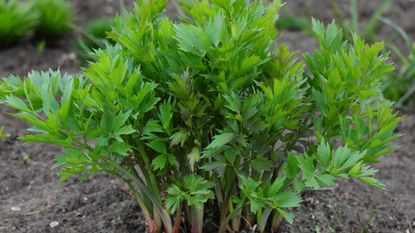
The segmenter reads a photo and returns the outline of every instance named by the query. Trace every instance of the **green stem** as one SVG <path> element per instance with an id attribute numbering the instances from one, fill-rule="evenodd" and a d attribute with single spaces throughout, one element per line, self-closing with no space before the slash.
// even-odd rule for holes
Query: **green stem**
<path id="1" fill-rule="evenodd" d="M 163 208 L 162 202 L 155 198 L 154 199 L 155 194 L 151 193 L 148 189 L 140 179 L 140 178 L 136 176 L 123 167 L 121 166 L 117 163 L 109 159 L 104 159 L 104 161 L 105 161 L 116 170 L 117 170 L 130 179 L 136 183 L 139 188 L 139 190 L 145 194 L 153 203 L 154 207 L 159 212 L 157 212 L 160 217 L 161 218 L 164 225 L 164 229 L 166 233 L 172 233 L 172 223 L 170 217 L 170 216 L 167 211 Z M 160 195 L 159 192 L 158 195 Z"/>
<path id="2" fill-rule="evenodd" d="M 226 217 L 228 213 L 228 207 L 232 194 L 234 185 L 233 187 L 235 176 L 233 172 L 233 169 L 226 169 L 225 174 L 225 183 L 224 198 L 221 211 L 220 214 L 220 220 L 221 224 L 227 219 Z M 227 220 L 226 224 L 227 224 L 229 220 Z"/>
<path id="3" fill-rule="evenodd" d="M 258 231 L 259 233 L 263 233 L 265 230 L 266 225 L 268 221 L 269 217 L 270 216 L 272 212 L 272 208 L 266 208 L 262 214 L 261 219 L 259 219 L 258 224 Z"/>
<path id="4" fill-rule="evenodd" d="M 283 222 L 283 217 L 276 212 L 274 215 L 272 222 L 272 232 L 279 232 L 280 227 L 282 222 Z"/>
<path id="5" fill-rule="evenodd" d="M 128 186 L 133 196 L 137 202 L 140 207 L 141 211 L 143 212 L 144 218 L 145 218 L 147 222 L 149 227 L 148 231 L 151 232 L 158 232 L 161 230 L 159 226 L 161 225 L 154 224 L 154 219 L 152 218 L 149 210 L 148 207 L 140 196 L 140 195 L 135 189 L 135 188 L 128 179 L 124 178 L 121 177 L 121 178 Z"/>
<path id="6" fill-rule="evenodd" d="M 161 202 L 161 194 L 160 190 L 158 186 L 158 183 L 154 174 L 152 171 L 151 163 L 147 153 L 146 153 L 145 149 L 141 143 L 140 143 L 137 148 L 139 151 L 146 167 L 147 169 L 142 170 L 146 172 L 149 179 L 148 181 L 153 192 L 159 201 Z"/>
<path id="7" fill-rule="evenodd" d="M 204 208 L 203 204 L 201 207 L 191 206 L 191 216 L 188 217 L 190 217 L 191 227 L 191 233 L 202 233 L 203 229 Z"/>
<path id="8" fill-rule="evenodd" d="M 351 15 L 352 27 L 355 33 L 359 33 L 360 35 L 359 23 L 358 21 L 359 15 L 358 0 L 351 0 Z"/>

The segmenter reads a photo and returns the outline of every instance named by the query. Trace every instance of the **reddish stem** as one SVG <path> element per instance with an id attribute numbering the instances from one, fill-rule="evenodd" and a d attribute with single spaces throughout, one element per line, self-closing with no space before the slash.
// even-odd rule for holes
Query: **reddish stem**
<path id="1" fill-rule="evenodd" d="M 174 225 L 172 233 L 179 233 L 180 226 L 181 222 L 181 206 L 177 211 L 176 213 Z"/>
<path id="2" fill-rule="evenodd" d="M 279 215 L 280 216 L 277 216 L 274 220 L 274 221 L 272 228 L 272 232 L 275 233 L 281 232 L 280 231 L 280 227 L 283 221 L 283 217 Z"/>
<path id="3" fill-rule="evenodd" d="M 159 227 L 155 221 L 151 219 L 152 220 L 148 220 L 148 232 L 151 233 L 156 233 L 160 232 L 160 231 Z"/>

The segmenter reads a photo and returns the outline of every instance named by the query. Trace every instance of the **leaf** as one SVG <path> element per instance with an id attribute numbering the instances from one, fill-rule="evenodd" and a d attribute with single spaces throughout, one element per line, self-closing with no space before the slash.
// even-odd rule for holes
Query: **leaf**
<path id="1" fill-rule="evenodd" d="M 124 156 L 128 155 L 128 153 L 131 148 L 131 146 L 124 142 L 121 142 L 115 141 L 107 148 L 108 152 L 113 153 Z"/>
<path id="2" fill-rule="evenodd" d="M 277 210 L 278 212 L 288 223 L 293 224 L 294 220 L 294 215 L 291 213 L 285 211 L 279 208 Z"/>
<path id="3" fill-rule="evenodd" d="M 285 172 L 289 178 L 294 178 L 298 173 L 300 169 L 299 170 L 298 162 L 295 155 L 291 153 L 289 153 L 287 157 L 286 163 L 284 168 Z"/>
<path id="4" fill-rule="evenodd" d="M 172 135 L 171 135 L 169 139 L 171 140 L 170 146 L 175 146 L 179 144 L 181 145 L 179 146 L 183 146 L 187 139 L 187 135 L 186 133 L 182 131 L 179 131 L 177 132 Z"/>
<path id="5" fill-rule="evenodd" d="M 255 158 L 252 162 L 252 165 L 253 169 L 259 172 L 265 171 L 269 171 L 273 166 L 273 165 L 272 161 L 271 161 L 265 157 L 257 157 L 259 158 Z"/>
<path id="6" fill-rule="evenodd" d="M 226 163 L 224 163 L 220 161 L 216 161 L 212 162 L 204 163 L 206 164 L 200 167 L 200 168 L 206 171 L 210 171 L 214 170 L 221 171 L 226 167 Z M 218 173 L 220 173 L 219 171 Z"/>
<path id="7" fill-rule="evenodd" d="M 161 170 L 165 168 L 167 164 L 168 160 L 168 158 L 166 154 L 161 154 L 159 155 L 155 158 L 152 160 L 152 165 L 155 170 Z"/>
<path id="8" fill-rule="evenodd" d="M 363 182 L 379 188 L 381 189 L 385 189 L 385 185 L 378 180 L 372 177 L 362 177 L 358 179 Z"/>
<path id="9" fill-rule="evenodd" d="M 268 196 L 272 196 L 276 194 L 283 186 L 287 178 L 286 176 L 278 176 L 271 185 L 268 190 Z"/>
<path id="10" fill-rule="evenodd" d="M 35 135 L 28 135 L 19 137 L 19 140 L 23 140 L 25 141 L 42 143 L 53 144 L 65 147 L 71 147 L 71 141 L 68 137 L 68 139 L 61 139 L 57 136 L 56 135 L 42 134 L 37 134 Z"/>
<path id="11" fill-rule="evenodd" d="M 331 160 L 331 150 L 329 144 L 322 140 L 319 145 L 317 149 L 317 155 L 316 157 L 320 164 L 324 169 L 327 169 Z"/>
<path id="12" fill-rule="evenodd" d="M 160 141 L 152 141 L 145 144 L 155 151 L 162 154 L 166 154 L 167 153 L 167 149 L 165 143 Z"/>
<path id="13" fill-rule="evenodd" d="M 175 211 L 180 207 L 181 203 L 183 200 L 184 195 L 180 189 L 177 185 L 171 185 L 167 190 L 167 197 L 165 202 L 166 208 L 170 213 L 170 214 L 174 214 Z"/>
<path id="14" fill-rule="evenodd" d="M 29 108 L 24 101 L 19 98 L 15 96 L 8 96 L 7 98 L 6 96 L 5 102 L 7 105 L 18 110 L 26 112 L 33 112 Z"/>
<path id="15" fill-rule="evenodd" d="M 116 133 L 115 131 L 116 135 L 120 136 L 121 135 L 127 135 L 135 133 L 136 131 L 131 125 L 128 125 L 124 126 L 116 131 Z"/>
<path id="16" fill-rule="evenodd" d="M 178 42 L 178 44 L 181 50 L 199 56 L 204 56 L 211 43 L 209 38 L 206 33 L 199 28 L 191 25 L 186 25 L 182 24 L 180 25 L 175 25 L 176 34 L 175 38 Z"/>
<path id="17" fill-rule="evenodd" d="M 194 167 L 195 163 L 199 161 L 201 157 L 200 153 L 200 149 L 198 147 L 194 147 L 191 152 L 187 155 L 187 159 L 189 160 L 189 164 L 192 172 L 193 170 L 194 172 Z"/>
<path id="18" fill-rule="evenodd" d="M 276 205 L 280 208 L 289 208 L 298 207 L 302 201 L 300 196 L 298 193 L 290 191 L 286 191 L 276 195 L 275 198 L 278 204 Z"/>
<path id="19" fill-rule="evenodd" d="M 222 133 L 224 134 L 216 135 L 213 137 L 213 141 L 205 148 L 207 149 L 213 149 L 218 148 L 225 145 L 233 140 L 235 136 L 234 133 Z"/>
<path id="20" fill-rule="evenodd" d="M 217 47 L 219 44 L 221 40 L 222 32 L 224 24 L 223 23 L 223 18 L 221 14 L 219 13 L 217 13 L 214 17 L 210 19 L 205 27 L 205 31 L 208 36 L 212 42 L 215 47 Z"/>
<path id="21" fill-rule="evenodd" d="M 160 111 L 158 115 L 159 118 L 164 130 L 168 133 L 170 132 L 170 126 L 172 118 L 173 118 L 172 105 L 170 102 L 166 101 L 160 105 Z"/>

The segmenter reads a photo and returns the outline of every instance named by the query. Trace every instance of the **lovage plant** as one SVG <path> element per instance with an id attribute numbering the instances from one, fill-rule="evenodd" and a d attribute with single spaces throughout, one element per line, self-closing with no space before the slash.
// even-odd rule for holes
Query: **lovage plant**
<path id="1" fill-rule="evenodd" d="M 53 38 L 57 37 L 62 36 L 70 30 L 73 25 L 74 15 L 74 11 L 72 6 L 69 1 L 63 0 L 33 0 L 34 10 L 38 12 L 40 16 L 39 22 L 37 26 L 36 33 L 38 36 L 46 38 Z"/>
<path id="2" fill-rule="evenodd" d="M 355 35 L 351 43 L 345 42 L 341 31 L 332 23 L 326 28 L 319 22 L 313 21 L 313 30 L 320 44 L 320 50 L 305 55 L 304 63 L 296 59 L 286 46 L 275 44 L 277 32 L 274 26 L 280 6 L 280 1 L 274 1 L 265 7 L 260 0 L 249 3 L 245 0 L 181 0 L 181 10 L 187 14 L 176 23 L 162 13 L 168 0 L 139 0 L 132 13 L 126 13 L 117 19 L 116 25 L 110 36 L 117 44 L 95 53 L 96 62 L 91 62 L 81 75 L 69 75 L 56 72 L 32 72 L 22 80 L 16 77 L 7 78 L 0 85 L 2 102 L 20 111 L 13 115 L 32 124 L 29 135 L 22 137 L 25 141 L 57 144 L 65 150 L 55 158 L 63 181 L 80 172 L 82 180 L 101 171 L 118 177 L 127 184 L 147 220 L 149 232 L 184 232 L 201 233 L 208 226 L 216 232 L 237 232 L 243 229 L 256 229 L 259 233 L 276 229 L 283 219 L 294 222 L 289 209 L 300 205 L 302 190 L 334 185 L 336 177 L 351 178 L 380 187 L 384 186 L 374 178 L 376 170 L 368 166 L 396 148 L 390 144 L 398 135 L 393 132 L 399 120 L 391 107 L 391 103 L 382 97 L 381 81 L 394 67 L 387 63 L 387 54 L 382 54 L 383 43 L 368 45 Z"/>
<path id="3" fill-rule="evenodd" d="M 32 3 L 27 1 L 9 0 L 0 0 L 0 48 L 11 44 L 16 42 L 22 37 L 32 34 L 38 22 L 39 16 L 34 10 Z"/>

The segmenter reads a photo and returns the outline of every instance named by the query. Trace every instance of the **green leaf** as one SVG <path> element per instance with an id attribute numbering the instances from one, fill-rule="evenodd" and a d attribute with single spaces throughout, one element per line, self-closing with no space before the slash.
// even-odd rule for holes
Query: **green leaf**
<path id="1" fill-rule="evenodd" d="M 221 133 L 223 134 L 216 135 L 213 137 L 213 141 L 205 148 L 207 149 L 213 149 L 221 147 L 227 144 L 233 140 L 235 136 L 234 133 Z"/>
<path id="2" fill-rule="evenodd" d="M 264 171 L 269 171 L 273 166 L 273 165 L 272 161 L 271 161 L 265 157 L 257 157 L 252 161 L 252 165 L 253 169 L 259 172 Z"/>
<path id="3" fill-rule="evenodd" d="M 25 102 L 19 98 L 15 96 L 8 96 L 7 98 L 6 96 L 5 102 L 7 105 L 18 110 L 26 112 L 31 112 L 31 109 L 27 106 Z"/>
<path id="4" fill-rule="evenodd" d="M 161 154 L 159 155 L 155 158 L 152 161 L 152 166 L 153 166 L 155 170 L 161 170 L 165 168 L 167 164 L 168 160 L 168 156 L 165 154 Z"/>
<path id="5" fill-rule="evenodd" d="M 279 208 L 289 208 L 298 207 L 302 201 L 300 196 L 298 193 L 290 191 L 286 191 L 278 194 L 275 196 L 275 199 Z"/>
<path id="6" fill-rule="evenodd" d="M 155 151 L 162 154 L 166 154 L 167 152 L 167 148 L 165 143 L 160 141 L 152 141 L 145 144 Z"/>
<path id="7" fill-rule="evenodd" d="M 23 140 L 25 141 L 32 142 L 45 143 L 58 145 L 64 147 L 71 147 L 71 139 L 69 138 L 65 138 L 59 139 L 59 137 L 55 135 L 41 134 L 38 134 L 34 135 L 28 135 L 19 137 L 19 140 Z"/>
<path id="8" fill-rule="evenodd" d="M 327 169 L 331 160 L 331 150 L 329 144 L 322 140 L 319 145 L 317 151 L 317 159 L 322 167 L 325 169 Z"/>
<path id="9" fill-rule="evenodd" d="M 187 159 L 189 160 L 189 164 L 192 172 L 193 170 L 194 172 L 194 167 L 195 163 L 199 161 L 201 157 L 200 153 L 200 149 L 198 147 L 194 147 L 191 152 L 187 155 Z"/>
<path id="10" fill-rule="evenodd" d="M 128 153 L 131 148 L 131 146 L 124 142 L 120 142 L 116 141 L 113 143 L 107 148 L 108 152 L 113 153 L 124 156 L 128 155 Z"/>
<path id="11" fill-rule="evenodd" d="M 179 131 L 171 135 L 169 139 L 171 140 L 170 146 L 175 146 L 180 144 L 180 146 L 183 146 L 186 141 L 188 136 L 187 135 L 186 133 L 182 131 Z"/>

